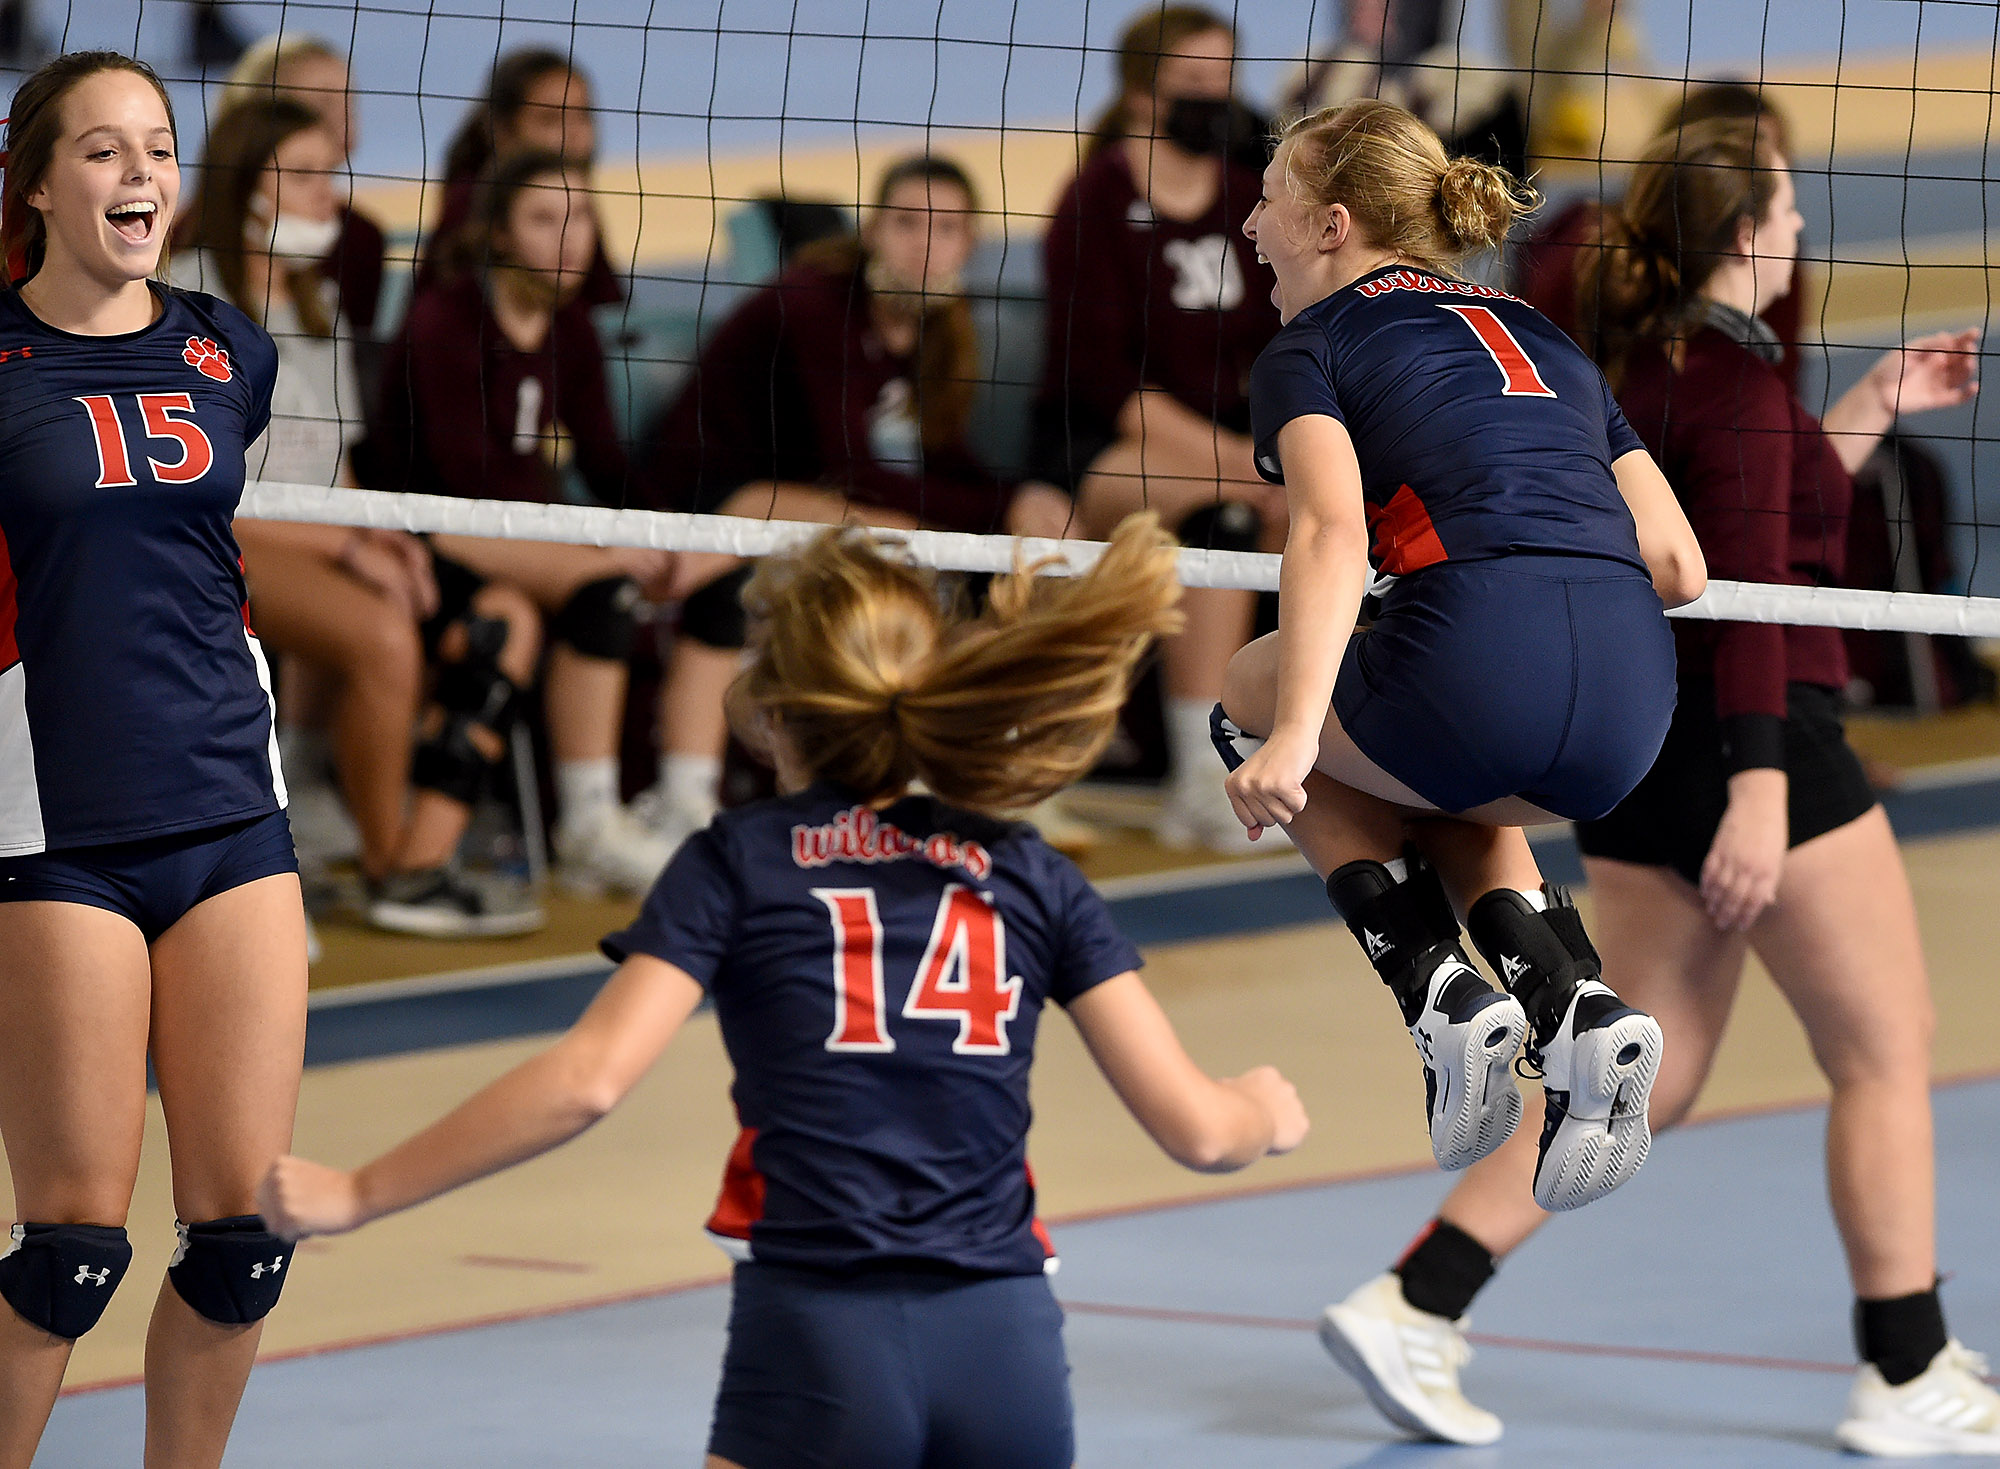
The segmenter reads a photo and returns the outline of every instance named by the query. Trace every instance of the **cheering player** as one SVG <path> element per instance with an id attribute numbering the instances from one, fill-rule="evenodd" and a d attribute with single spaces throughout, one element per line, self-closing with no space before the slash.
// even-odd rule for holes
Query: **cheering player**
<path id="1" fill-rule="evenodd" d="M 148 1463 L 218 1464 L 267 1314 L 287 1276 L 292 1250 L 252 1212 L 257 1181 L 289 1142 L 302 1060 L 306 991 L 305 926 L 262 656 L 248 628 L 232 518 L 244 480 L 245 446 L 266 429 L 277 363 L 271 339 L 239 310 L 213 297 L 151 283 L 181 190 L 171 104 L 153 72 L 121 54 L 94 51 L 58 57 L 14 94 L 0 213 L 0 248 L 15 283 L 0 295 L 0 1119 L 18 1213 L 0 1283 L 0 1466 L 29 1464 L 76 1339 L 96 1324 L 131 1260 L 125 1225 L 145 1127 L 148 1045 L 170 1136 L 179 1243 L 153 1313 L 146 1357 Z"/>
<path id="2" fill-rule="evenodd" d="M 1285 484 L 1293 520 L 1283 560 L 1281 628 L 1237 654 L 1215 723 L 1234 805 L 1246 828 L 1286 827 L 1394 994 L 1425 1062 L 1431 1144 L 1442 1167 L 1463 1168 L 1504 1143 L 1523 1111 L 1508 1069 L 1524 1032 L 1549 1099 L 1534 1192 L 1544 1209 L 1578 1208 L 1632 1176 L 1649 1147 L 1645 1103 L 1662 1049 L 1658 1024 L 1617 1001 L 1567 896 L 1543 885 L 1520 825 L 1603 815 L 1641 779 L 1661 746 L 1674 703 L 1674 647 L 1661 604 L 1689 601 L 1705 585 L 1700 552 L 1671 492 L 1589 359 L 1529 306 L 1450 273 L 1469 253 L 1500 244 L 1524 197 L 1503 170 L 1446 154 L 1430 129 L 1394 105 L 1361 100 L 1294 123 L 1265 173 L 1262 199 L 1244 227 L 1276 274 L 1274 298 L 1287 324 L 1257 362 L 1251 404 L 1259 471 Z M 1394 581 L 1371 628 L 1354 635 L 1370 559 Z M 1459 913 L 1510 993 L 1498 995 L 1471 969 L 1461 946 Z"/>
<path id="3" fill-rule="evenodd" d="M 1067 1469 L 1074 1459 L 1066 1366 L 1025 1153 L 1029 1065 L 1044 1004 L 1065 1005 L 1115 1089 L 1161 1146 L 1188 1167 L 1225 1171 L 1297 1145 L 1307 1125 L 1295 1091 L 1269 1067 L 1218 1083 L 1195 1068 L 1135 971 L 1140 959 L 1079 873 L 1025 825 L 996 817 L 1046 797 L 1088 769 L 1109 738 L 1134 663 L 1149 640 L 1177 626 L 1171 545 L 1147 515 L 1127 521 L 1094 571 L 1031 591 L 1026 576 L 998 581 L 987 613 L 968 623 L 942 616 L 935 577 L 890 558 L 862 530 L 829 530 L 800 556 L 763 562 L 745 598 L 762 626 L 731 700 L 739 731 L 773 756 L 783 796 L 725 813 L 679 851 L 632 926 L 604 943 L 621 966 L 571 1033 L 425 1131 L 352 1174 L 285 1159 L 262 1190 L 266 1218 L 291 1236 L 345 1230 L 538 1154 L 583 1130 L 635 1084 L 707 992 L 717 1005 L 742 1128 L 709 1229 L 738 1259 L 730 1335 L 710 1446 L 709 1468 L 940 1463 L 971 1469 Z"/>

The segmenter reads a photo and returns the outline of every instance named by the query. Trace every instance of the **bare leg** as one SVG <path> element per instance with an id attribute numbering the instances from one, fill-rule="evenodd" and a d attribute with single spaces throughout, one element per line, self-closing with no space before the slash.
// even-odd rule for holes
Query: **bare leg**
<path id="1" fill-rule="evenodd" d="M 1935 1021 L 1913 903 L 1888 821 L 1879 806 L 1855 821 L 1797 847 L 1786 858 L 1776 901 L 1752 930 L 1751 941 L 1801 1020 L 1832 1089 L 1827 1136 L 1829 1192 L 1858 1296 L 1889 1299 L 1930 1289 L 1936 1277 L 1934 1156 L 1929 1084 L 1930 1047 Z"/>
<path id="2" fill-rule="evenodd" d="M 193 1223 L 255 1212 L 255 1187 L 272 1162 L 290 1147 L 303 1055 L 306 985 L 304 917 L 296 877 L 280 875 L 254 881 L 202 902 L 154 944 L 153 1058 L 171 1141 L 175 1210 L 182 1220 Z M 200 1469 L 219 1464 L 261 1334 L 262 1325 L 219 1325 L 191 1311 L 169 1282 L 162 1285 L 148 1336 L 146 1353 L 147 1469 Z"/>
<path id="3" fill-rule="evenodd" d="M 317 554 L 255 545 L 245 553 L 259 629 L 273 644 L 331 675 L 334 682 L 332 726 L 336 764 L 346 802 L 361 835 L 363 872 L 378 877 L 391 867 L 406 819 L 413 726 L 421 699 L 423 662 L 416 626 L 408 612 Z"/>
<path id="4" fill-rule="evenodd" d="M 0 903 L 0 1125 L 20 1218 L 25 1222 L 123 1225 L 136 1179 L 145 1114 L 145 1058 L 149 1003 L 147 955 L 139 930 L 117 914 L 74 903 L 38 902 Z M 28 1469 L 72 1351 L 70 1341 L 47 1334 L 0 1303 L 0 1469 Z"/>

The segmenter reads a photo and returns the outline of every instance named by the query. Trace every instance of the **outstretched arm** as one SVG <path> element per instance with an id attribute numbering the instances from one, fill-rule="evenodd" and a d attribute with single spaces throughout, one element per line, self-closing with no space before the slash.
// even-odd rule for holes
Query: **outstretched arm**
<path id="1" fill-rule="evenodd" d="M 1069 1005 L 1069 1013 L 1096 1062 L 1126 1107 L 1169 1156 L 1190 1169 L 1206 1172 L 1233 1172 L 1266 1155 L 1288 1152 L 1304 1140 L 1309 1124 L 1294 1086 L 1270 1066 L 1260 1067 L 1228 1081 L 1209 1078 L 1187 1055 L 1163 1011 L 1137 974 L 1129 971 L 1094 986 Z"/>
<path id="2" fill-rule="evenodd" d="M 1844 396 L 1829 409 L 1821 423 L 1844 467 L 1852 474 L 1865 462 L 1888 429 L 1903 415 L 1963 404 L 1977 394 L 1980 327 L 1956 332 L 1940 332 L 1916 338 L 1884 354 Z"/>
<path id="3" fill-rule="evenodd" d="M 288 1238 L 344 1232 L 547 1152 L 583 1132 L 619 1103 L 666 1047 L 701 1000 L 703 989 L 682 970 L 646 955 L 633 955 L 619 967 L 582 1017 L 560 1040 L 481 1090 L 442 1119 L 351 1174 L 291 1156 L 278 1160 L 259 1189 L 258 1206 L 268 1228 Z"/>

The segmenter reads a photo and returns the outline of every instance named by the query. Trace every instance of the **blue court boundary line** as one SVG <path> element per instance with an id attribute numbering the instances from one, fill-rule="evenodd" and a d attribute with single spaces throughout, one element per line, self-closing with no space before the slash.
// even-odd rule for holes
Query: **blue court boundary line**
<path id="1" fill-rule="evenodd" d="M 305 1065 L 317 1066 L 552 1033 L 565 1029 L 581 1014 L 612 969 L 607 960 L 578 954 L 485 970 L 319 991 L 310 998 Z M 1108 881 L 1101 885 L 1115 920 L 1141 949 L 1333 921 L 1321 883 L 1290 852 L 1268 860 L 1213 865 Z M 2000 827 L 2000 762 L 1974 761 L 1917 777 L 1882 798 L 1899 840 L 1908 841 Z M 1584 869 L 1573 837 L 1566 826 L 1534 841 L 1536 857 L 1550 881 L 1581 885 Z"/>

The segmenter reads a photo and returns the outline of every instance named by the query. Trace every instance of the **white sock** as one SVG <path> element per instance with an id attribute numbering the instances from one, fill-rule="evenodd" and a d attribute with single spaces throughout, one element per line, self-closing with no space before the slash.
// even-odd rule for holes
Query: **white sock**
<path id="1" fill-rule="evenodd" d="M 1533 910 L 1537 912 L 1545 912 L 1548 907 L 1548 902 L 1545 894 L 1541 891 L 1518 890 L 1527 901 Z"/>
<path id="2" fill-rule="evenodd" d="M 658 759 L 658 788 L 661 796 L 669 806 L 692 815 L 712 816 L 717 808 L 722 761 L 713 756 L 663 751 Z"/>
<path id="3" fill-rule="evenodd" d="M 328 783 L 332 765 L 331 743 L 323 729 L 309 727 L 281 725 L 278 731 L 279 758 L 289 785 L 323 785 Z"/>
<path id="4" fill-rule="evenodd" d="M 1175 788 L 1185 791 L 1219 783 L 1224 772 L 1210 737 L 1210 715 L 1215 701 L 1202 699 L 1170 698 L 1164 701 L 1164 723 L 1170 761 L 1170 779 Z"/>
<path id="5" fill-rule="evenodd" d="M 1398 857 L 1387 861 L 1382 864 L 1394 883 L 1400 884 L 1408 880 L 1408 868 L 1407 859 Z"/>
<path id="6" fill-rule="evenodd" d="M 618 805 L 619 789 L 619 765 L 614 757 L 596 759 L 561 761 L 556 764 L 554 774 L 560 824 L 570 827 L 580 826 L 603 809 Z"/>

